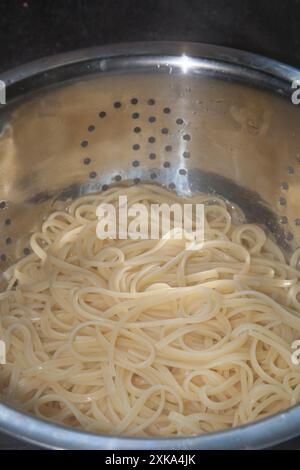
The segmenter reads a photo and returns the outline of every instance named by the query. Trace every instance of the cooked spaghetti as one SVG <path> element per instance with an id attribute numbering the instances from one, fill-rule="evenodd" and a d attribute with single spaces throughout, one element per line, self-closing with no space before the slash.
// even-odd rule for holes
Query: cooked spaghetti
<path id="1" fill-rule="evenodd" d="M 103 193 L 88 195 L 77 199 L 64 211 L 53 212 L 42 223 L 40 232 L 32 234 L 30 244 L 33 252 L 6 270 L 7 288 L 0 295 L 0 338 L 6 342 L 7 364 L 0 367 L 0 392 L 2 399 L 40 417 L 95 432 L 125 435 L 154 436 L 192 435 L 229 428 L 268 416 L 300 402 L 300 367 L 291 362 L 291 343 L 300 337 L 300 274 L 297 268 L 299 253 L 295 252 L 288 265 L 281 250 L 258 225 L 234 222 L 227 204 L 221 199 L 203 195 L 191 198 L 183 198 L 157 186 L 140 184 L 132 187 L 114 187 Z M 96 235 L 96 210 L 101 201 L 117 204 L 119 194 L 128 195 L 128 205 L 139 202 L 149 205 L 153 202 L 205 203 L 205 240 L 202 249 L 191 251 L 185 249 L 185 240 L 100 240 Z"/>

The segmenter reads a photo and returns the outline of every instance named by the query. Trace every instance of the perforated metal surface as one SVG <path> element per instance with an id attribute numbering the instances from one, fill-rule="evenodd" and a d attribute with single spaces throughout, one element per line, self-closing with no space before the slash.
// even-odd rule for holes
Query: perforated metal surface
<path id="1" fill-rule="evenodd" d="M 300 142 L 297 134 L 298 110 L 282 98 L 239 84 L 212 79 L 173 75 L 143 75 L 101 77 L 66 86 L 44 93 L 15 108 L 3 130 L 0 146 L 1 152 L 0 199 L 0 224 L 3 235 L 0 242 L 0 256 L 1 270 L 5 268 L 16 259 L 29 253 L 28 242 L 29 234 L 38 227 L 41 217 L 68 199 L 87 192 L 105 190 L 112 184 L 127 180 L 132 182 L 151 181 L 163 184 L 173 190 L 187 194 L 199 191 L 218 193 L 241 208 L 249 221 L 264 224 L 286 250 L 298 243 L 300 232 L 300 211 L 298 200 L 300 173 Z"/>

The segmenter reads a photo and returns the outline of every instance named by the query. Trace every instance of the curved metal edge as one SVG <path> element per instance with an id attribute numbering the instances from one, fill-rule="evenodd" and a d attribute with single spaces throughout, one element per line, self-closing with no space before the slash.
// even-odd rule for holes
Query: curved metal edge
<path id="1" fill-rule="evenodd" d="M 175 449 L 244 449 L 263 448 L 274 445 L 297 436 L 300 432 L 300 405 L 284 412 L 257 422 L 229 430 L 206 434 L 194 437 L 145 439 L 93 434 L 65 427 L 30 416 L 7 405 L 0 403 L 0 429 L 11 435 L 48 448 L 57 449 Z M 214 61 L 225 64 L 238 66 L 242 72 L 244 67 L 251 71 L 265 74 L 284 83 L 289 84 L 294 80 L 300 78 L 300 70 L 268 58 L 239 50 L 206 44 L 177 42 L 157 42 L 141 43 L 132 43 L 90 48 L 61 54 L 40 59 L 1 74 L 0 78 L 9 86 L 17 83 L 29 77 L 68 65 L 82 63 L 93 59 L 103 61 L 99 68 L 99 72 L 105 70 L 105 61 L 108 59 L 157 56 L 177 57 L 183 55 L 197 59 Z"/>
<path id="2" fill-rule="evenodd" d="M 296 68 L 272 59 L 267 58 L 263 56 L 236 49 L 202 43 L 180 42 L 139 42 L 125 43 L 81 49 L 39 59 L 12 69 L 1 74 L 0 77 L 8 86 L 38 73 L 45 72 L 51 69 L 82 62 L 93 59 L 105 60 L 109 58 L 124 57 L 132 57 L 158 55 L 168 55 L 172 56 L 185 55 L 196 58 L 211 59 L 242 66 L 271 75 L 278 79 L 290 82 L 296 79 L 300 79 L 300 71 Z"/>
<path id="3" fill-rule="evenodd" d="M 167 438 L 146 438 L 101 435 L 69 428 L 50 422 L 36 418 L 16 410 L 6 405 L 0 404 L 0 430 L 19 439 L 51 449 L 83 449 L 112 450 L 116 449 L 123 450 L 137 450 L 141 449 L 152 450 L 187 450 L 260 449 L 275 445 L 297 436 L 300 430 L 300 407 L 298 406 L 276 415 L 251 424 L 228 430 L 205 434 L 193 437 Z"/>

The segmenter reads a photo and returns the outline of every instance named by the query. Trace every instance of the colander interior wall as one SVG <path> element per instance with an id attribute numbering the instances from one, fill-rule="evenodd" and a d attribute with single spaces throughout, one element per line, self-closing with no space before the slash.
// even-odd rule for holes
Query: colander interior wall
<path id="1" fill-rule="evenodd" d="M 0 143 L 0 223 L 3 234 L 0 244 L 0 257 L 2 268 L 28 251 L 26 235 L 37 226 L 55 197 L 64 199 L 89 191 L 104 190 L 112 184 L 124 180 L 158 182 L 185 194 L 201 191 L 220 194 L 243 210 L 248 221 L 265 224 L 285 248 L 299 244 L 300 226 L 300 209 L 298 204 L 300 173 L 299 113 L 298 108 L 280 96 L 243 84 L 205 76 L 189 76 L 175 71 L 171 74 L 136 73 L 110 76 L 106 74 L 61 85 L 53 90 L 45 89 L 36 96 L 14 107 L 3 127 Z"/>
<path id="2" fill-rule="evenodd" d="M 129 180 L 134 184 L 143 181 L 159 183 L 179 193 L 190 194 L 201 191 L 219 195 L 241 208 L 247 221 L 262 224 L 288 253 L 300 244 L 300 138 L 299 133 L 300 111 L 286 94 L 293 70 L 273 66 L 273 75 L 268 67 L 269 79 L 258 58 L 254 68 L 253 57 L 241 66 L 242 57 L 222 50 L 192 46 L 193 60 L 187 61 L 189 48 L 186 44 L 184 56 L 181 48 L 164 58 L 157 51 L 143 55 L 141 50 L 129 60 L 128 54 L 121 61 L 119 54 L 104 63 L 94 50 L 79 68 L 83 55 L 65 65 L 61 57 L 55 65 L 68 70 L 65 80 L 54 85 L 52 64 L 46 66 L 43 81 L 36 71 L 31 78 L 28 68 L 22 94 L 22 75 L 12 81 L 19 95 L 1 109 L 0 170 L 0 271 L 4 271 L 12 262 L 29 253 L 28 239 L 31 232 L 37 228 L 42 218 L 55 207 L 63 206 L 70 199 L 87 192 L 104 191 L 112 185 Z M 34 93 L 34 83 L 39 83 L 38 90 Z"/>

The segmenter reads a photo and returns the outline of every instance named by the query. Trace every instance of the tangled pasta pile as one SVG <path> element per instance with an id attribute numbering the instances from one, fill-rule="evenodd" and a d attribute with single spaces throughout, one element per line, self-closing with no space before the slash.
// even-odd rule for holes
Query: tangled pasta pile
<path id="1" fill-rule="evenodd" d="M 0 367 L 0 392 L 2 399 L 40 417 L 95 432 L 145 436 L 168 436 L 193 435 L 237 426 L 270 415 L 300 402 L 300 366 L 293 365 L 291 359 L 291 343 L 300 336 L 299 272 L 296 268 L 299 255 L 296 251 L 288 265 L 280 250 L 258 225 L 250 224 L 234 224 L 226 204 L 221 198 L 209 203 L 211 196 L 202 195 L 186 199 L 154 185 L 139 185 L 131 187 L 115 187 L 101 194 L 88 195 L 73 201 L 67 210 L 53 212 L 44 221 L 39 232 L 31 236 L 32 253 L 18 262 L 5 273 L 8 283 L 6 290 L 0 294 L 0 336 L 7 344 L 7 364 Z M 102 201 L 117 204 L 119 194 L 128 196 L 128 206 L 136 202 L 205 203 L 205 239 L 202 249 L 187 252 L 184 240 L 100 240 L 96 235 L 96 208 Z"/>

